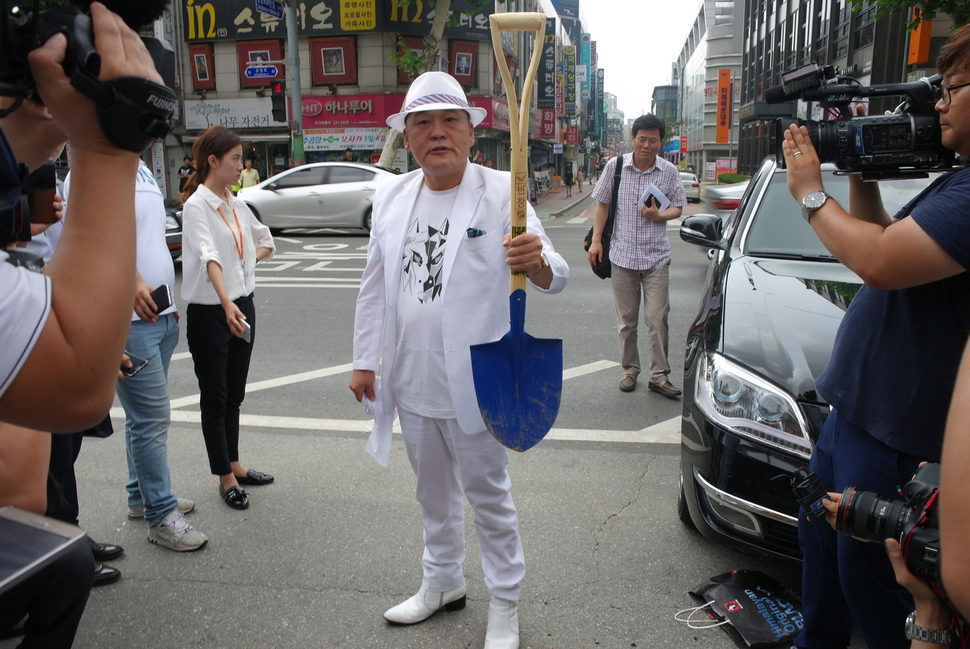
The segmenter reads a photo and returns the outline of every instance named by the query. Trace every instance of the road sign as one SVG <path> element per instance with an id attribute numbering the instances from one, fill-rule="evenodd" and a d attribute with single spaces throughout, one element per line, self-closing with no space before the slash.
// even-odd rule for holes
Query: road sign
<path id="1" fill-rule="evenodd" d="M 283 3 L 277 0 L 256 0 L 256 10 L 259 12 L 264 13 L 278 19 L 283 19 Z"/>
<path id="2" fill-rule="evenodd" d="M 258 66 L 248 67 L 245 71 L 245 76 L 248 78 L 273 78 L 277 76 L 279 71 L 276 66 L 268 65 L 270 66 Z"/>

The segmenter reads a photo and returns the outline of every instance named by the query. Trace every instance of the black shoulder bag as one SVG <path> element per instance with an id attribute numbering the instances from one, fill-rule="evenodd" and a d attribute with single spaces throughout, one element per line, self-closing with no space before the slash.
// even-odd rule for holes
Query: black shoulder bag
<path id="1" fill-rule="evenodd" d="M 602 258 L 597 264 L 590 264 L 594 274 L 603 279 L 611 278 L 611 263 L 609 257 L 610 243 L 618 198 L 618 193 L 623 162 L 623 156 L 618 156 L 613 179 L 612 197 L 607 218 L 601 238 L 602 250 Z M 584 238 L 584 250 L 588 251 L 591 244 L 593 232 L 592 226 Z"/>

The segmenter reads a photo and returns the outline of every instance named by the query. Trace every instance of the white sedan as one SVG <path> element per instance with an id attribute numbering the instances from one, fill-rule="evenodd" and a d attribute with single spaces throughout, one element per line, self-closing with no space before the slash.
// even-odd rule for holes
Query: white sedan
<path id="1" fill-rule="evenodd" d="M 699 182 L 695 174 L 687 172 L 681 172 L 680 174 L 684 191 L 687 199 L 690 202 L 699 203 L 701 199 L 701 192 Z"/>
<path id="2" fill-rule="evenodd" d="M 254 186 L 240 190 L 238 197 L 247 203 L 260 221 L 274 230 L 285 228 L 359 228 L 369 231 L 371 223 L 371 206 L 375 189 L 380 182 L 392 177 L 393 173 L 369 164 L 350 162 L 323 162 L 298 166 L 271 177 Z"/>

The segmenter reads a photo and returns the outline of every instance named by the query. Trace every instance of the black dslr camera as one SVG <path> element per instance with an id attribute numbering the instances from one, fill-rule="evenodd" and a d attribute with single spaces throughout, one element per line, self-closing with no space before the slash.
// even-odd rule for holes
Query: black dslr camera
<path id="1" fill-rule="evenodd" d="M 937 75 L 914 82 L 865 86 L 850 77 L 839 76 L 832 66 L 820 67 L 814 64 L 783 74 L 783 85 L 770 88 L 764 94 L 765 102 L 776 103 L 798 99 L 818 102 L 822 108 L 836 110 L 839 117 L 830 121 L 818 121 L 783 118 L 776 119 L 776 160 L 781 167 L 786 166 L 782 150 L 783 134 L 793 123 L 805 126 L 822 162 L 833 162 L 841 171 L 861 173 L 864 179 L 923 176 L 929 171 L 951 169 L 954 165 L 956 154 L 942 145 L 939 117 L 934 107 L 940 96 L 941 75 Z M 850 104 L 858 98 L 884 97 L 901 96 L 903 101 L 890 115 L 852 116 Z"/>
<path id="2" fill-rule="evenodd" d="M 101 61 L 95 47 L 92 21 L 89 15 L 72 6 L 58 6 L 42 9 L 40 0 L 0 0 L 0 95 L 17 99 L 7 110 L 0 110 L 0 118 L 4 118 L 17 109 L 24 100 L 42 103 L 28 64 L 28 54 L 45 43 L 53 34 L 62 33 L 68 39 L 63 69 L 75 88 L 95 103 L 99 125 L 104 135 L 120 148 L 139 153 L 168 134 L 176 103 L 174 91 L 174 50 L 167 42 L 152 38 L 142 39 L 166 85 L 162 85 L 141 77 L 123 76 L 105 82 L 98 79 Z M 0 138 L 0 249 L 12 242 L 29 240 L 31 217 L 27 198 L 31 190 L 54 189 L 53 174 L 38 175 L 37 171 L 29 176 L 18 162 L 5 138 Z M 103 0 L 105 4 L 136 31 L 162 15 L 169 0 Z M 90 0 L 69 0 L 84 9 L 90 5 Z M 36 261 L 31 259 L 30 267 L 36 267 Z M 15 263 L 15 256 L 12 252 L 10 262 Z"/>
<path id="3" fill-rule="evenodd" d="M 940 543 L 938 503 L 940 480 L 940 464 L 932 463 L 920 467 L 911 481 L 902 488 L 903 500 L 892 500 L 849 486 L 843 492 L 837 509 L 836 530 L 842 534 L 866 540 L 881 542 L 893 537 L 899 541 L 906 563 L 910 570 L 933 582 L 942 590 L 940 575 Z M 815 474 L 809 474 L 795 484 L 796 497 L 810 515 L 820 492 L 825 494 Z M 809 486 L 804 478 L 816 484 Z"/>

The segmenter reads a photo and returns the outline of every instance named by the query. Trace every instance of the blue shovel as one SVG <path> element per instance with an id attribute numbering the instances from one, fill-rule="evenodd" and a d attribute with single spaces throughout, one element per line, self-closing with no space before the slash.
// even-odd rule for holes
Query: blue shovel
<path id="1" fill-rule="evenodd" d="M 498 341 L 471 346 L 472 371 L 479 407 L 487 429 L 503 445 L 516 451 L 525 451 L 541 441 L 556 420 L 561 399 L 563 363 L 561 339 L 536 339 L 524 332 L 526 294 L 524 273 L 512 273 L 510 284 L 510 331 Z M 536 46 L 523 85 L 522 104 L 517 106 L 515 88 L 504 57 L 497 57 L 505 88 L 508 95 L 511 143 L 511 233 L 513 237 L 526 232 L 528 119 L 532 89 L 543 48 Z M 537 44 L 542 42 L 546 19 L 542 13 L 504 13 L 490 15 L 492 41 L 496 52 L 502 52 L 501 31 L 535 31 Z"/>

